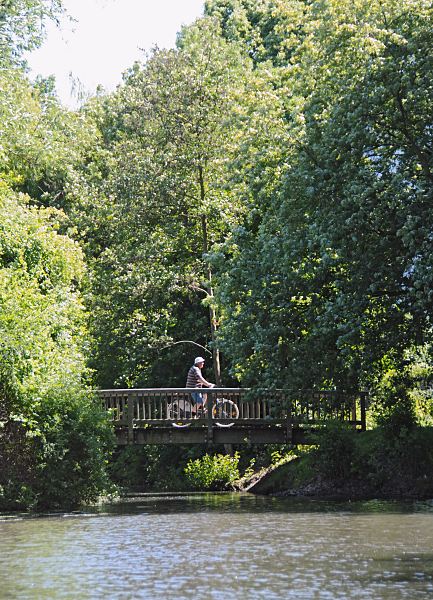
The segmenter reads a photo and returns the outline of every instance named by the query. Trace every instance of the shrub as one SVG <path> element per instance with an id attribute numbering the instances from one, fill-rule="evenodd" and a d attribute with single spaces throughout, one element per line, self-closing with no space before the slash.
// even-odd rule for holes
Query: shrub
<path id="1" fill-rule="evenodd" d="M 57 394 L 44 398 L 37 409 L 24 414 L 6 416 L 0 435 L 0 510 L 15 510 L 68 509 L 77 507 L 81 504 L 95 501 L 100 495 L 114 489 L 107 476 L 107 460 L 114 443 L 114 436 L 106 415 L 99 408 L 92 398 L 84 392 L 79 393 L 60 389 Z"/>
<path id="2" fill-rule="evenodd" d="M 0 344 L 0 509 L 67 508 L 94 500 L 107 489 L 109 482 L 105 467 L 114 435 L 106 417 L 86 390 L 89 373 L 85 366 L 84 353 L 88 347 L 85 311 L 79 285 L 85 270 L 82 251 L 70 237 L 58 232 L 64 220 L 63 212 L 52 209 L 28 208 L 30 198 L 17 194 L 0 181 Z"/>
<path id="3" fill-rule="evenodd" d="M 334 479 L 344 479 L 352 474 L 356 442 L 355 437 L 357 434 L 349 427 L 340 422 L 329 422 L 326 428 L 315 434 L 314 440 L 318 447 L 312 455 L 312 459 L 317 469 L 324 477 L 328 477 Z"/>
<path id="4" fill-rule="evenodd" d="M 215 491 L 225 489 L 239 477 L 239 470 L 238 466 L 239 460 L 239 453 L 235 452 L 234 456 L 220 454 L 212 455 L 207 454 L 200 458 L 195 460 L 189 461 L 184 471 L 187 479 L 194 489 L 201 490 L 211 490 Z"/>
<path id="5" fill-rule="evenodd" d="M 46 399 L 40 409 L 39 420 L 39 431 L 36 438 L 37 458 L 37 479 L 34 487 L 37 497 L 37 508 L 74 508 L 81 504 L 95 501 L 102 494 L 110 491 L 113 487 L 109 480 L 107 472 L 107 461 L 114 446 L 114 436 L 106 414 L 102 412 L 93 398 L 84 392 L 68 395 L 66 391 L 59 390 L 59 395 Z"/>

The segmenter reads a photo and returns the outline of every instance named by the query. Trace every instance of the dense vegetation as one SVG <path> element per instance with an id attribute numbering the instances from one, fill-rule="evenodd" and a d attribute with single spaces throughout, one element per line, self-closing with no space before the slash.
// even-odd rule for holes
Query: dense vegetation
<path id="1" fill-rule="evenodd" d="M 22 53 L 40 44 L 45 19 L 58 17 L 62 9 L 60 0 L 20 0 L 0 5 L 0 506 L 53 506 L 91 500 L 106 489 L 111 434 L 89 391 L 92 387 L 183 385 L 187 368 L 198 349 L 212 355 L 214 375 L 208 377 L 220 383 L 289 388 L 370 389 L 373 418 L 398 436 L 413 427 L 432 424 L 433 409 L 429 392 L 432 334 L 433 129 L 431 119 L 433 96 L 432 8 L 428 0 L 337 0 L 207 0 L 204 17 L 180 31 L 175 50 L 156 50 L 129 69 L 115 93 L 95 96 L 76 112 L 65 110 L 55 97 L 53 80 L 28 80 Z M 157 464 L 162 455 L 152 448 L 147 456 Z M 112 470 L 115 476 L 126 456 L 117 458 Z"/>
<path id="2" fill-rule="evenodd" d="M 346 499 L 372 499 L 376 498 L 413 499 L 430 499 L 433 493 L 433 428 L 429 427 L 405 429 L 401 429 L 398 434 L 387 427 L 380 426 L 359 435 L 351 429 L 340 423 L 333 423 L 316 436 L 317 447 L 298 448 L 296 452 L 287 453 L 277 464 L 263 470 L 259 475 L 255 474 L 237 481 L 236 485 L 245 487 L 254 486 L 254 493 L 265 494 L 317 496 L 321 498 Z"/>
<path id="3" fill-rule="evenodd" d="M 67 113 L 52 95 L 52 81 L 40 81 L 31 86 L 19 61 L 22 51 L 37 42 L 36 26 L 42 13 L 50 12 L 46 2 L 3 2 L 0 11 L 2 39 L 11 41 L 0 49 L 0 122 L 1 134 L 0 157 L 0 508 L 13 508 L 74 506 L 84 501 L 95 500 L 110 484 L 105 470 L 108 453 L 112 445 L 112 435 L 90 392 L 90 379 L 87 365 L 88 339 L 86 328 L 86 311 L 82 291 L 86 268 L 83 252 L 71 233 L 65 211 L 66 184 L 70 171 L 83 161 L 79 147 L 88 134 L 81 116 Z"/>

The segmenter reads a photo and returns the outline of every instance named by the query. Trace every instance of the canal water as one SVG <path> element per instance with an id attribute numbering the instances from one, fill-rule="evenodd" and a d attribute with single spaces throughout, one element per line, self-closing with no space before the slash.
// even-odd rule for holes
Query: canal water
<path id="1" fill-rule="evenodd" d="M 334 503 L 301 499 L 259 497 L 246 494 L 198 494 L 185 496 L 142 496 L 76 513 L 36 515 L 0 515 L 0 599 L 7 599 L 204 599 L 219 600 L 236 599 L 404 599 L 433 598 L 433 502 L 402 503 L 373 501 L 350 503 Z"/>

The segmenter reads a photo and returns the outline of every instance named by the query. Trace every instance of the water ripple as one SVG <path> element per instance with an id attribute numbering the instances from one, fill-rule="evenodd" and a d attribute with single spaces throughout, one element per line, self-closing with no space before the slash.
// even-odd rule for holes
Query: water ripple
<path id="1" fill-rule="evenodd" d="M 77 598 L 125 600 L 133 598 L 196 599 L 337 599 L 351 598 L 397 600 L 433 597 L 433 512 L 431 502 L 421 509 L 419 505 L 377 504 L 351 507 L 341 504 L 326 504 L 235 495 L 215 496 L 196 495 L 189 497 L 139 497 L 125 503 L 77 513 L 35 518 L 0 519 L 0 597 L 10 599 L 68 599 Z"/>

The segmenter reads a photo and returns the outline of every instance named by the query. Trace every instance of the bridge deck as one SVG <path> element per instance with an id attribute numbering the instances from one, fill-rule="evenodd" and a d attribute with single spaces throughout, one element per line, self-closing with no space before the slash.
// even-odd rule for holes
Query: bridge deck
<path id="1" fill-rule="evenodd" d="M 310 444 L 309 434 L 313 431 L 324 427 L 329 420 L 340 420 L 359 430 L 366 430 L 366 392 L 344 393 L 333 391 L 301 391 L 295 397 L 284 390 L 265 390 L 257 391 L 240 388 L 214 388 L 206 390 L 205 410 L 197 413 L 191 398 L 191 389 L 181 388 L 104 389 L 98 392 L 105 408 L 110 413 L 119 445 L 142 444 L 258 444 L 277 443 Z"/>

